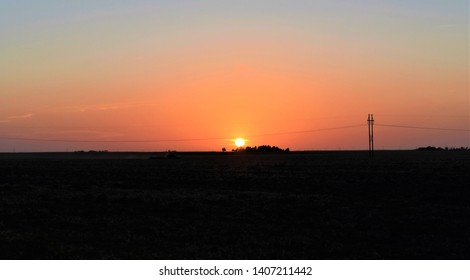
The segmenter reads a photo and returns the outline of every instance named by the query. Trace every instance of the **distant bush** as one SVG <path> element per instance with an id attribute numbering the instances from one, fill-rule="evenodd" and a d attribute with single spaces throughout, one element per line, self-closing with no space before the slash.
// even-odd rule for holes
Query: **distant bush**
<path id="1" fill-rule="evenodd" d="M 173 150 L 168 150 L 167 155 L 166 153 L 166 158 L 171 159 L 175 159 L 180 158 L 177 156 L 177 152 L 175 150 L 171 151 Z"/>
<path id="2" fill-rule="evenodd" d="M 290 149 L 289 148 L 285 149 L 282 149 L 276 146 L 264 145 L 260 145 L 262 146 L 256 146 L 252 147 L 248 146 L 244 148 L 239 148 L 235 150 L 233 150 L 234 152 L 247 153 L 285 153 L 290 152 Z"/>
<path id="3" fill-rule="evenodd" d="M 428 147 L 420 147 L 415 150 L 429 151 L 432 151 L 443 150 L 443 148 L 431 146 L 426 146 Z"/>
<path id="4" fill-rule="evenodd" d="M 107 153 L 110 151 L 106 150 L 89 150 L 88 153 Z M 82 150 L 78 150 L 80 151 L 74 151 L 74 153 L 86 153 L 86 151 Z"/>
<path id="5" fill-rule="evenodd" d="M 415 150 L 426 151 L 466 151 L 470 150 L 470 148 L 468 147 L 462 147 L 458 148 L 452 147 L 451 148 L 447 147 L 441 148 L 443 147 L 426 146 L 428 147 L 420 147 Z"/>

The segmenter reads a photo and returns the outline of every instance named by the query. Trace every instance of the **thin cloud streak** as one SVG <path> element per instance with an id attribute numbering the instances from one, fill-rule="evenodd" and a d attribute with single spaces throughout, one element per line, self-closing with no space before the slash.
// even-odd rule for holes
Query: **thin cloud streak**
<path id="1" fill-rule="evenodd" d="M 0 123 L 10 123 L 12 120 L 27 119 L 31 118 L 34 115 L 31 113 L 27 113 L 29 114 L 19 115 L 9 116 L 3 119 L 0 119 Z"/>
<path id="2" fill-rule="evenodd" d="M 8 119 L 25 119 L 30 118 L 34 115 L 30 113 L 29 114 L 21 115 L 13 116 L 9 116 Z"/>
<path id="3" fill-rule="evenodd" d="M 41 141 L 49 141 L 55 139 L 64 137 L 65 141 L 69 142 L 73 142 L 76 140 L 69 140 L 70 138 L 75 139 L 80 138 L 75 142 L 79 142 L 83 141 L 88 142 L 93 142 L 93 139 L 95 139 L 99 142 L 110 138 L 114 139 L 119 138 L 126 136 L 127 135 L 122 133 L 116 132 L 107 131 L 91 130 L 71 130 L 49 131 L 44 131 L 36 131 L 28 134 L 20 133 L 8 133 L 0 136 L 0 138 L 5 139 L 41 139 Z"/>
<path id="4" fill-rule="evenodd" d="M 65 113 L 81 113 L 93 111 L 100 111 L 117 110 L 135 107 L 140 107 L 152 105 L 152 104 L 147 103 L 140 102 L 136 103 L 109 103 L 101 104 L 87 105 L 71 106 L 67 106 L 51 110 L 50 112 Z"/>
<path id="5" fill-rule="evenodd" d="M 93 130 L 64 130 L 60 131 L 57 131 L 46 133 L 50 136 L 85 136 L 101 138 L 120 137 L 125 136 L 125 134 L 121 133 L 107 131 Z"/>

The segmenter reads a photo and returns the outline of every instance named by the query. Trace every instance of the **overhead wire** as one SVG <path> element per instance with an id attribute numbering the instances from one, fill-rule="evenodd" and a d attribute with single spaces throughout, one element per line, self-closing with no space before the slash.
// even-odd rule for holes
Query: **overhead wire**
<path id="1" fill-rule="evenodd" d="M 17 137 L 0 136 L 0 140 L 27 141 L 47 142 L 80 143 L 145 143 L 168 142 L 187 142 L 198 141 L 221 140 L 232 140 L 231 138 L 227 137 L 192 138 L 159 139 L 139 140 L 91 140 L 69 139 L 53 139 L 39 138 Z M 286 135 L 310 133 L 354 128 L 367 126 L 365 124 L 359 124 L 346 126 L 324 128 L 307 130 L 293 131 L 280 132 L 260 134 L 247 135 L 244 137 L 251 138 L 270 136 Z M 470 132 L 470 129 L 450 128 L 434 127 L 412 126 L 388 124 L 375 123 L 374 126 L 411 129 L 432 130 L 466 132 Z"/>
<path id="2" fill-rule="evenodd" d="M 468 132 L 470 132 L 470 129 L 451 128 L 430 127 L 414 126 L 399 125 L 387 124 L 378 124 L 376 123 L 373 125 L 377 126 L 388 127 L 401 128 L 412 129 L 431 130 L 451 131 Z"/>
<path id="3" fill-rule="evenodd" d="M 140 140 L 90 140 L 68 139 L 54 139 L 36 138 L 14 137 L 8 137 L 0 136 L 1 140 L 29 141 L 48 142 L 65 142 L 72 143 L 70 142 L 81 143 L 144 143 L 167 142 L 188 142 L 197 141 L 220 140 L 231 140 L 231 138 L 225 137 L 198 138 L 191 138 L 169 139 Z M 308 130 L 283 132 L 262 134 L 250 135 L 245 136 L 248 138 L 253 138 L 266 136 L 285 135 L 293 134 L 310 133 L 322 131 L 336 130 L 352 128 L 365 126 L 365 123 L 360 125 L 356 125 L 336 127 L 325 128 Z"/>
<path id="4" fill-rule="evenodd" d="M 0 137 L 0 139 L 5 140 L 29 141 L 50 142 L 65 142 L 88 143 L 141 143 L 164 142 L 184 142 L 194 141 L 217 140 L 224 140 L 228 138 L 199 138 L 177 139 L 166 139 L 144 140 L 84 140 L 62 139 L 55 139 L 33 138 L 11 137 Z"/>
<path id="5" fill-rule="evenodd" d="M 365 124 L 361 124 L 357 125 L 354 125 L 337 127 L 325 128 L 308 130 L 298 131 L 283 132 L 275 133 L 259 134 L 253 135 L 249 135 L 246 137 L 259 137 L 270 136 L 283 135 L 296 134 L 309 133 L 323 131 L 337 130 L 344 129 L 360 127 L 363 127 L 367 125 Z"/>

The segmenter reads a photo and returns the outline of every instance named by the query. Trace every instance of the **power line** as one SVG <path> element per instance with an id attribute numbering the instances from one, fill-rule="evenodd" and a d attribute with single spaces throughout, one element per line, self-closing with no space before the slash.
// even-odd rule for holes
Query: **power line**
<path id="1" fill-rule="evenodd" d="M 454 115 L 436 114 L 374 114 L 375 116 L 384 117 L 419 117 L 424 118 L 422 117 L 429 118 L 464 118 L 468 119 L 469 117 L 469 115 Z"/>
<path id="2" fill-rule="evenodd" d="M 470 129 L 465 129 L 447 128 L 430 127 L 412 126 L 399 125 L 385 124 L 375 124 L 376 126 L 389 127 L 402 128 L 413 129 L 432 130 L 450 131 L 469 132 L 470 132 Z"/>
<path id="3" fill-rule="evenodd" d="M 58 126 L 24 125 L 12 125 L 9 123 L 4 124 L 0 123 L 0 129 L 109 129 L 115 129 L 138 128 L 161 128 L 163 125 L 128 125 L 106 126 Z M 276 123 L 281 121 L 286 122 L 313 121 L 312 120 L 336 119 L 347 118 L 351 119 L 359 116 L 360 115 L 343 115 L 339 116 L 325 117 L 307 118 L 285 119 L 263 119 L 256 122 L 274 122 Z M 182 127 L 187 126 L 186 124 Z"/>
<path id="4" fill-rule="evenodd" d="M 171 139 L 140 140 L 84 140 L 62 139 L 54 139 L 34 138 L 12 137 L 0 137 L 1 140 L 29 141 L 48 142 L 64 142 L 68 143 L 72 142 L 79 143 L 144 143 L 167 142 L 188 142 L 197 141 L 220 140 L 229 140 L 232 138 L 223 137 L 201 138 L 193 138 Z M 310 130 L 284 132 L 263 134 L 251 135 L 247 135 L 246 138 L 251 138 L 267 136 L 284 135 L 294 134 L 309 133 L 323 131 L 335 130 L 351 128 L 362 127 L 366 125 L 361 123 L 361 125 L 357 125 L 337 127 L 326 128 Z"/>
<path id="5" fill-rule="evenodd" d="M 145 140 L 83 140 L 61 139 L 55 139 L 33 138 L 11 137 L 0 137 L 0 139 L 5 140 L 27 141 L 50 142 L 65 142 L 88 143 L 141 143 L 164 142 L 184 142 L 195 141 L 216 140 L 227 140 L 227 138 L 204 138 L 182 139 L 167 139 Z"/>
<path id="6" fill-rule="evenodd" d="M 296 131 L 285 132 L 273 133 L 263 134 L 251 135 L 246 136 L 248 137 L 261 137 L 268 136 L 283 135 L 296 134 L 309 133 L 323 131 L 337 130 L 351 128 L 362 127 L 366 126 L 365 124 L 361 124 L 359 125 L 355 125 L 338 127 L 326 128 L 310 130 Z"/>
<path id="7" fill-rule="evenodd" d="M 145 140 L 88 140 L 66 139 L 53 139 L 37 138 L 15 137 L 4 137 L 0 136 L 0 140 L 29 141 L 45 142 L 82 143 L 145 143 L 168 142 L 190 142 L 197 141 L 220 140 L 229 140 L 232 138 L 224 137 L 198 138 L 161 139 Z M 360 124 L 356 125 L 344 126 L 297 131 L 292 131 L 272 133 L 248 135 L 244 137 L 251 138 L 270 136 L 285 135 L 309 133 L 346 129 L 366 126 L 366 124 Z M 447 131 L 470 132 L 470 129 L 443 128 L 433 127 L 410 126 L 387 124 L 375 124 L 376 126 L 387 127 L 402 128 L 411 129 L 434 130 Z"/>

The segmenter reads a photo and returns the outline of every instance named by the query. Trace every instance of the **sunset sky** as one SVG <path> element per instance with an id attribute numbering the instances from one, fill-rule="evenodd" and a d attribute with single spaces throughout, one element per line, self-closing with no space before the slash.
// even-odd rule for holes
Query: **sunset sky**
<path id="1" fill-rule="evenodd" d="M 233 139 L 243 137 L 250 146 L 269 144 L 293 150 L 367 149 L 367 115 L 373 112 L 377 124 L 470 130 L 469 63 L 469 0 L 360 0 L 356 1 L 322 0 L 241 0 L 237 1 L 157 0 L 86 0 L 74 1 L 52 0 L 1 0 L 0 7 L 0 152 L 85 150 L 98 149 L 121 151 L 201 150 L 206 151 L 236 148 Z M 470 132 L 427 130 L 376 126 L 375 137 L 377 149 L 405 149 L 431 145 L 455 147 L 470 146 Z M 8 137 L 44 140 L 70 140 L 52 142 L 15 140 Z M 364 126 L 332 130 L 327 129 L 357 125 Z M 74 140 L 102 142 L 78 142 Z"/>

